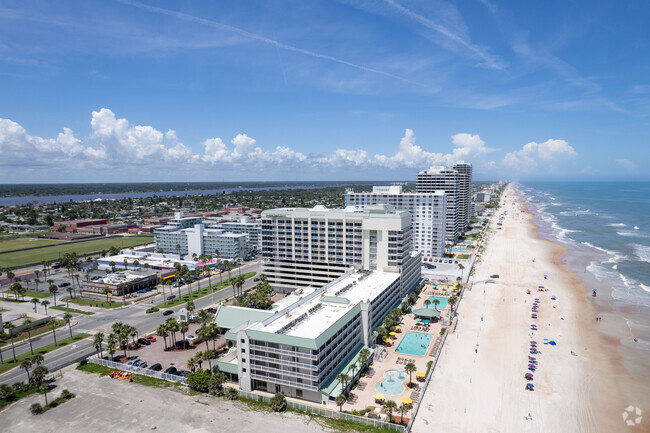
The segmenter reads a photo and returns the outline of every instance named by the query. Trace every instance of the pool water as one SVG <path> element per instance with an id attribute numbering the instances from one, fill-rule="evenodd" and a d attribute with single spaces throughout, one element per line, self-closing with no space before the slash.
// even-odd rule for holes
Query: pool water
<path id="1" fill-rule="evenodd" d="M 426 351 L 432 338 L 431 334 L 415 332 L 407 332 L 402 339 L 395 352 L 409 355 L 422 356 L 426 354 Z"/>
<path id="2" fill-rule="evenodd" d="M 406 375 L 402 371 L 390 370 L 384 374 L 384 379 L 375 386 L 376 391 L 385 395 L 395 395 L 399 394 L 403 392 L 405 388 L 402 382 L 406 379 Z"/>
<path id="3" fill-rule="evenodd" d="M 444 297 L 439 297 L 431 296 L 427 299 L 431 302 L 431 305 L 429 305 L 429 308 L 434 308 L 433 302 L 435 298 L 436 299 L 440 302 L 437 307 L 434 307 L 439 310 L 444 310 L 448 305 L 448 298 Z"/>

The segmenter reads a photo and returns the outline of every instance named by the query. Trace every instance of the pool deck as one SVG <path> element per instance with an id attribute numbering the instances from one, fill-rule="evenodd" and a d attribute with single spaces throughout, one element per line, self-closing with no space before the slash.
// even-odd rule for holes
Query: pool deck
<path id="1" fill-rule="evenodd" d="M 360 410 L 370 407 L 382 406 L 374 401 L 374 395 L 378 392 L 374 387 L 379 383 L 384 380 L 386 371 L 404 369 L 407 362 L 413 362 L 417 368 L 412 374 L 413 388 L 408 387 L 409 375 L 405 373 L 406 378 L 403 382 L 405 389 L 402 393 L 392 396 L 386 396 L 386 400 L 393 400 L 399 407 L 403 398 L 407 397 L 413 400 L 413 406 L 420 397 L 423 382 L 416 381 L 416 372 L 426 372 L 428 362 L 433 360 L 441 340 L 440 331 L 446 318 L 448 309 L 442 310 L 442 319 L 437 323 L 432 323 L 427 331 L 416 329 L 416 322 L 413 314 L 406 314 L 401 325 L 401 332 L 396 335 L 390 347 L 386 347 L 388 354 L 386 358 L 381 361 L 375 360 L 367 372 L 365 377 L 361 378 L 356 388 L 351 391 L 348 400 L 343 406 L 343 411 Z M 431 334 L 432 338 L 424 355 L 420 356 L 396 353 L 395 350 L 404 336 L 408 332 L 417 332 Z M 426 285 L 421 293 L 417 303 L 411 308 L 415 309 L 424 307 L 424 300 L 432 296 L 444 296 L 440 285 L 436 290 L 430 285 Z M 450 285 L 447 289 L 448 296 L 452 293 Z M 403 415 L 408 419 L 411 410 Z M 399 418 L 400 414 L 398 411 L 392 415 Z M 376 355 L 381 349 L 380 345 L 376 349 Z"/>

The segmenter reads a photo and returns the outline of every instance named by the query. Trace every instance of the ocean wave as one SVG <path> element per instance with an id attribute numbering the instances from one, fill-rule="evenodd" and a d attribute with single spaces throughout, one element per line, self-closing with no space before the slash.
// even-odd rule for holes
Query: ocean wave
<path id="1" fill-rule="evenodd" d="M 585 210 L 570 210 L 559 212 L 559 215 L 564 216 L 576 216 L 583 215 L 592 214 L 592 211 L 589 209 Z"/>
<path id="2" fill-rule="evenodd" d="M 607 226 L 616 227 L 624 227 L 627 225 L 623 223 L 611 223 L 606 225 L 609 225 Z"/>
<path id="3" fill-rule="evenodd" d="M 649 293 L 650 293 L 650 286 L 647 286 L 641 283 L 639 283 L 639 287 L 640 287 L 645 291 Z"/>
<path id="4" fill-rule="evenodd" d="M 640 260 L 646 262 L 646 263 L 650 263 L 650 246 L 643 245 L 639 244 L 631 244 L 634 248 L 637 256 Z"/>
<path id="5" fill-rule="evenodd" d="M 617 231 L 616 233 L 621 236 L 625 236 L 632 237 L 630 236 L 638 237 L 639 235 L 638 233 L 627 231 Z"/>
<path id="6" fill-rule="evenodd" d="M 581 242 L 581 243 L 590 247 L 594 249 L 596 249 L 602 252 L 610 254 L 615 254 L 613 253 L 600 247 L 598 247 L 594 245 L 589 242 L 585 241 Z"/>

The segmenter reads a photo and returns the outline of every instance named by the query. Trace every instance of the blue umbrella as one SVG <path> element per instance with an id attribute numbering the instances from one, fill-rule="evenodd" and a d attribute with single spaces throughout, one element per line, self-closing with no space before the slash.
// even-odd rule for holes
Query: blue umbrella
<path id="1" fill-rule="evenodd" d="M 431 323 L 430 320 L 423 320 L 423 322 L 427 324 Z"/>

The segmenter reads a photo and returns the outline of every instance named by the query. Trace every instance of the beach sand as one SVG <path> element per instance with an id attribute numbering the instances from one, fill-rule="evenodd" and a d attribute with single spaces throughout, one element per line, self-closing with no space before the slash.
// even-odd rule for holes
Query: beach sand
<path id="1" fill-rule="evenodd" d="M 608 432 L 629 431 L 622 418 L 622 413 L 629 404 L 640 406 L 647 402 L 630 401 L 630 394 L 621 392 L 633 380 L 622 366 L 613 347 L 619 342 L 604 337 L 596 331 L 595 311 L 592 301 L 585 296 L 587 290 L 579 276 L 560 263 L 565 250 L 562 246 L 540 238 L 533 217 L 518 200 L 511 185 L 503 193 L 501 209 L 495 214 L 487 246 L 470 280 L 472 290 L 466 290 L 458 310 L 458 324 L 454 332 L 449 335 L 413 426 L 413 432 L 420 433 L 434 431 L 457 432 Z M 537 341 L 540 354 L 536 355 L 539 367 L 534 374 L 535 391 L 525 391 L 530 340 Z M 538 319 L 531 319 L 531 309 L 534 298 L 540 298 Z M 502 211 L 507 211 L 502 230 L 496 230 L 496 219 Z M 493 274 L 500 274 L 493 284 L 484 282 Z M 542 345 L 544 339 L 554 340 L 558 346 Z M 635 428 L 642 432 L 648 420 Z M 533 322 L 539 328 L 532 332 L 530 326 Z M 541 284 L 549 291 L 536 291 Z M 533 290 L 529 296 L 526 289 Z"/>

